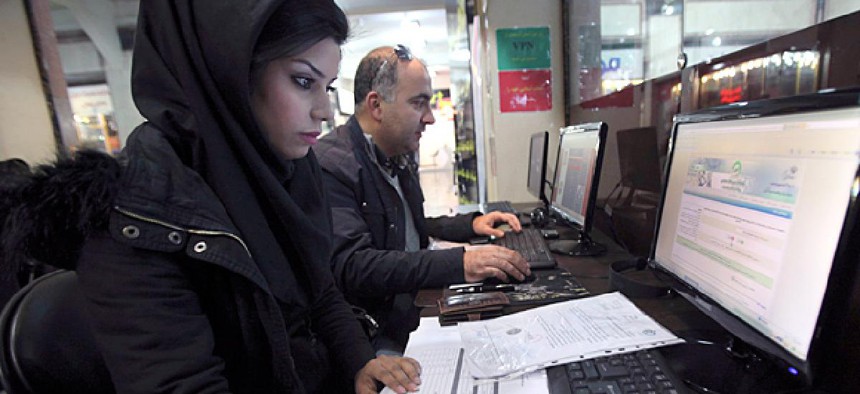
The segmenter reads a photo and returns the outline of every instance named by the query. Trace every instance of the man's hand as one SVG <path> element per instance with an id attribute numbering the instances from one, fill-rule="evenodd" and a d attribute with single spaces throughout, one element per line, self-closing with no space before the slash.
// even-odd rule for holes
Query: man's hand
<path id="1" fill-rule="evenodd" d="M 510 249 L 494 245 L 484 245 L 482 246 L 471 246 L 467 247 L 463 257 L 465 278 L 466 282 L 477 282 L 489 277 L 495 277 L 504 282 L 509 282 L 509 276 L 521 281 L 531 273 L 528 264 L 522 256 L 517 252 Z"/>
<path id="2" fill-rule="evenodd" d="M 411 358 L 381 355 L 370 361 L 356 374 L 355 381 L 355 390 L 356 394 L 377 394 L 376 390 L 377 382 L 381 382 L 399 394 L 417 391 L 418 387 L 421 383 L 420 378 L 421 368 L 419 363 L 415 360 Z"/>
<path id="3" fill-rule="evenodd" d="M 510 213 L 495 211 L 474 218 L 472 223 L 472 227 L 474 232 L 479 235 L 493 236 L 499 238 L 504 236 L 504 231 L 494 228 L 499 223 L 507 223 L 513 231 L 518 232 L 522 230 L 521 224 L 516 215 Z"/>

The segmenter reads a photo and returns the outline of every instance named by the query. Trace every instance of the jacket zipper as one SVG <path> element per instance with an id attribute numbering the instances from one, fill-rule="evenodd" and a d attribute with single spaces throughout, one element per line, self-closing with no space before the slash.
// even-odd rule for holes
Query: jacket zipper
<path id="1" fill-rule="evenodd" d="M 178 226 L 156 219 L 140 215 L 126 210 L 118 206 L 114 206 L 114 209 L 123 214 L 138 220 L 170 228 L 176 230 L 178 230 L 197 235 L 218 236 L 226 236 L 235 240 L 243 247 L 249 257 L 251 257 L 251 254 L 247 246 L 240 237 L 232 233 L 221 231 L 207 230 L 193 229 L 189 229 Z"/>

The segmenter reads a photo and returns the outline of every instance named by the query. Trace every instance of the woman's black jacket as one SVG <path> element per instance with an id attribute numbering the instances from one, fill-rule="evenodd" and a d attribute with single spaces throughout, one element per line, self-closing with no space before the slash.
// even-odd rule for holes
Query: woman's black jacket
<path id="1" fill-rule="evenodd" d="M 98 342 L 119 393 L 304 392 L 307 376 L 338 376 L 348 388 L 356 373 L 374 354 L 341 293 L 333 286 L 301 310 L 282 308 L 284 304 L 273 297 L 264 278 L 220 202 L 199 175 L 185 167 L 159 131 L 146 124 L 133 134 L 135 150 L 122 165 L 108 156 L 89 153 L 78 154 L 76 160 L 60 160 L 56 166 L 42 168 L 37 178 L 19 194 L 25 203 L 8 210 L 9 218 L 3 232 L 5 250 L 20 251 L 40 260 L 77 271 Z M 308 274 L 332 284 L 330 267 L 323 266 Z"/>

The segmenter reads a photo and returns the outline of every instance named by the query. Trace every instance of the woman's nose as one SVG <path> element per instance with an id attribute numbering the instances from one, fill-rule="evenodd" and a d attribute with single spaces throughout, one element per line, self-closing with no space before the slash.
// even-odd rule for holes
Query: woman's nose
<path id="1" fill-rule="evenodd" d="M 329 98 L 328 93 L 322 93 L 314 100 L 314 104 L 312 109 L 311 116 L 316 120 L 331 120 L 334 116 L 331 102 Z"/>

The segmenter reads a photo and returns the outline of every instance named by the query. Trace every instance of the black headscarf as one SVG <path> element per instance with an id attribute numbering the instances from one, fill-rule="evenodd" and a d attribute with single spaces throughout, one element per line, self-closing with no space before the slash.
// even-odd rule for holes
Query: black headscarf
<path id="1" fill-rule="evenodd" d="M 275 296 L 284 302 L 289 290 L 304 286 L 306 293 L 313 290 L 313 281 L 307 280 L 310 271 L 328 266 L 331 250 L 330 232 L 331 222 L 330 211 L 323 194 L 318 163 L 312 152 L 303 159 L 282 161 L 267 144 L 255 121 L 250 105 L 250 67 L 255 43 L 269 16 L 281 5 L 301 10 L 311 3 L 293 0 L 226 1 L 162 0 L 141 1 L 132 72 L 132 87 L 136 105 L 147 120 L 163 132 L 185 163 L 199 173 L 218 196 L 238 229 Z"/>

